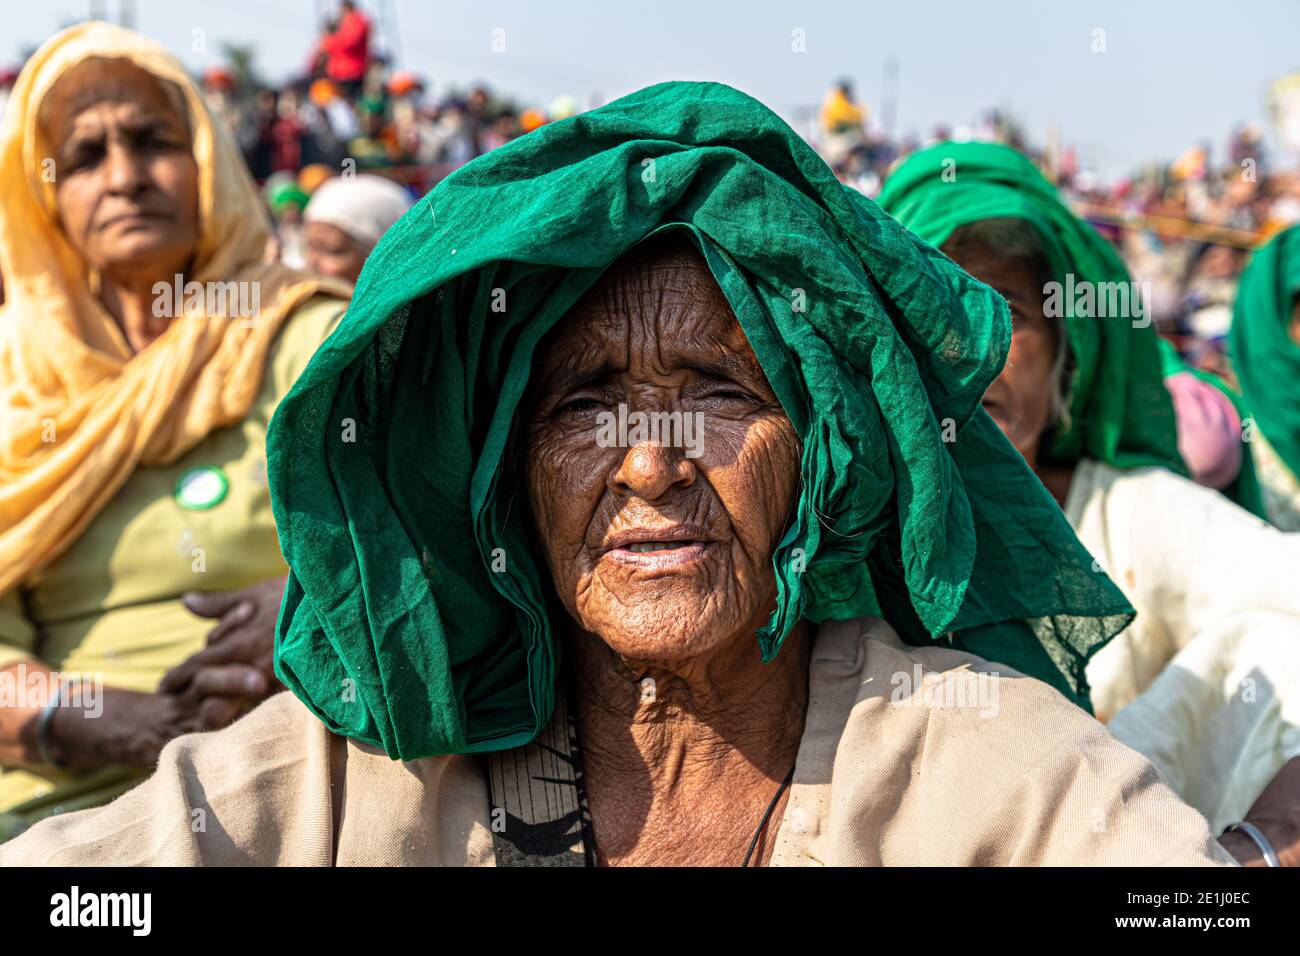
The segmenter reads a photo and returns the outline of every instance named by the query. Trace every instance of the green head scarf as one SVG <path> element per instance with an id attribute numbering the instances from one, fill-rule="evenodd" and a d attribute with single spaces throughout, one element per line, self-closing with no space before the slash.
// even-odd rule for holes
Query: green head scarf
<path id="1" fill-rule="evenodd" d="M 1255 252 L 1239 282 L 1229 337 L 1230 356 L 1248 408 L 1266 439 L 1294 474 L 1300 477 L 1300 348 L 1288 333 L 1293 305 L 1300 292 L 1300 225 L 1284 230 Z"/>
<path id="2" fill-rule="evenodd" d="M 1064 205 L 1055 189 L 1022 154 L 1008 147 L 990 143 L 943 143 L 911 155 L 888 177 L 879 199 L 880 206 L 933 246 L 942 246 L 957 228 L 990 218 L 1014 218 L 1026 221 L 1038 236 L 1055 280 L 1064 286 L 1070 274 L 1074 285 L 1130 282 L 1128 270 L 1112 247 Z M 1159 464 L 1182 474 L 1187 473 L 1178 451 L 1173 402 L 1164 386 L 1158 336 L 1152 326 L 1136 327 L 1128 317 L 1097 318 L 1076 316 L 1074 297 L 1061 295 L 1075 366 L 1068 427 L 1057 430 L 1044 456 L 1050 460 L 1072 461 L 1088 456 L 1122 469 Z"/>
<path id="3" fill-rule="evenodd" d="M 332 731 L 375 745 L 402 760 L 449 752 L 487 752 L 522 745 L 542 729 L 553 708 L 565 618 L 534 544 L 510 450 L 537 343 L 617 258 L 645 237 L 665 228 L 686 230 L 716 278 L 802 442 L 801 488 L 790 525 L 773 558 L 778 607 L 756 637 L 769 661 L 796 622 L 879 614 L 913 644 L 944 641 L 1040 677 L 1087 707 L 1084 666 L 1091 653 L 1131 619 L 1131 608 L 1080 547 L 1056 506 L 979 405 L 1005 358 L 1011 330 L 1004 302 L 835 179 L 823 161 L 776 115 L 748 96 L 718 84 L 669 82 L 540 129 L 457 169 L 384 236 L 363 268 L 350 309 L 279 407 L 267 441 L 273 508 L 290 573 L 277 631 L 276 673 Z"/>
<path id="4" fill-rule="evenodd" d="M 275 215 L 279 215 L 286 208 L 291 205 L 297 207 L 300 212 L 305 208 L 310 199 L 310 195 L 294 182 L 287 181 L 276 184 L 273 188 L 266 191 L 266 201 L 268 206 Z"/>

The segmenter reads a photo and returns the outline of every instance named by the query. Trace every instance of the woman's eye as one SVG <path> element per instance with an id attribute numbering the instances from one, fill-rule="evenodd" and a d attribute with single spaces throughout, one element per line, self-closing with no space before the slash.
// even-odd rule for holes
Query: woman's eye
<path id="1" fill-rule="evenodd" d="M 148 150 L 163 152 L 176 148 L 177 144 L 175 140 L 169 135 L 164 132 L 155 132 L 144 137 L 140 144 L 143 149 Z"/>
<path id="2" fill-rule="evenodd" d="M 556 409 L 556 414 L 580 414 L 600 408 L 602 403 L 596 399 L 591 397 L 582 396 L 571 399 L 560 404 Z"/>
<path id="3" fill-rule="evenodd" d="M 739 388 L 717 388 L 706 392 L 703 397 L 709 399 L 717 399 L 725 401 L 747 402 L 754 403 L 758 401 L 751 393 Z"/>
<path id="4" fill-rule="evenodd" d="M 67 171 L 72 172 L 87 168 L 92 168 L 98 164 L 104 155 L 104 149 L 100 146 L 86 145 L 77 148 L 66 158 L 65 165 Z"/>

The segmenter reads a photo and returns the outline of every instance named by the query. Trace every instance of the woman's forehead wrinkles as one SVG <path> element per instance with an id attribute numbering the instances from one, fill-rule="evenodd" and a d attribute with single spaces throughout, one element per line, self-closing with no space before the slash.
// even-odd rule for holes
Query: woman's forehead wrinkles
<path id="1" fill-rule="evenodd" d="M 626 338 L 627 366 L 633 367 L 641 366 L 664 372 L 699 364 L 704 356 L 734 352 L 733 338 L 743 340 L 730 309 L 715 303 L 688 299 L 670 290 L 646 291 L 639 298 L 638 307 L 629 307 Z"/>
<path id="2" fill-rule="evenodd" d="M 146 75 L 128 75 L 95 76 L 95 82 L 73 82 L 63 90 L 63 81 L 57 83 L 41 109 L 40 123 L 46 135 L 57 137 L 77 135 L 94 137 L 104 132 L 104 115 L 94 107 L 105 106 L 112 110 L 112 121 L 137 131 L 159 127 L 184 129 L 185 121 L 158 84 Z"/>
<path id="3" fill-rule="evenodd" d="M 542 390 L 548 392 L 566 390 L 587 377 L 605 370 L 609 365 L 609 354 L 606 343 L 603 339 L 596 336 L 581 334 L 584 327 L 580 324 L 565 330 L 566 334 L 545 351 L 541 368 Z"/>
<path id="4" fill-rule="evenodd" d="M 568 390 L 609 374 L 672 373 L 685 370 L 716 378 L 728 379 L 760 387 L 766 384 L 766 375 L 733 316 L 702 315 L 699 322 L 672 324 L 666 330 L 655 322 L 653 335 L 633 334 L 635 322 L 621 314 L 608 321 L 574 323 L 546 354 L 542 371 L 542 389 L 548 393 Z"/>
<path id="5" fill-rule="evenodd" d="M 158 80 L 147 72 L 126 61 L 91 59 L 75 67 L 54 83 L 46 97 L 46 102 L 51 106 L 75 112 L 100 102 L 109 101 L 126 104 L 136 104 L 159 111 L 170 112 L 170 104 Z"/>
<path id="6" fill-rule="evenodd" d="M 636 369 L 661 373 L 690 369 L 718 376 L 763 381 L 763 374 L 724 295 L 699 257 L 676 255 L 618 265 L 605 275 L 571 314 L 546 357 L 546 389 L 567 388 L 596 374 L 620 373 Z"/>
<path id="7" fill-rule="evenodd" d="M 97 136 L 104 131 L 106 117 L 99 111 L 91 108 L 100 105 L 111 107 L 112 113 L 109 123 L 134 134 L 156 129 L 179 126 L 179 118 L 143 104 L 122 102 L 111 98 L 101 98 L 84 107 L 65 114 L 70 120 L 71 128 L 68 135 L 72 137 Z"/>

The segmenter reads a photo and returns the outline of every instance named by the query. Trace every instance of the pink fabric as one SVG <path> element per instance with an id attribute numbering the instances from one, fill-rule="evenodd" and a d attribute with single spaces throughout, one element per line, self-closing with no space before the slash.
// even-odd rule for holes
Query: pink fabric
<path id="1" fill-rule="evenodd" d="M 1231 401 L 1214 386 L 1199 379 L 1189 372 L 1180 372 L 1165 379 L 1165 384 L 1172 397 L 1176 415 L 1179 450 L 1194 480 L 1199 484 L 1222 490 L 1235 479 L 1241 469 L 1242 453 L 1241 420 Z"/>

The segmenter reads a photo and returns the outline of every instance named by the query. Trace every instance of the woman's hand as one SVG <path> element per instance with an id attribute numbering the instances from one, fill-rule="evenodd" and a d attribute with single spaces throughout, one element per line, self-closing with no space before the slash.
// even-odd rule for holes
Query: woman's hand
<path id="1" fill-rule="evenodd" d="M 60 707 L 55 710 L 49 732 L 52 749 L 63 764 L 74 769 L 89 769 L 112 765 L 153 767 L 160 751 L 168 741 L 183 734 L 216 728 L 201 717 L 196 702 L 172 694 L 146 693 L 114 688 L 103 688 L 102 713 L 90 717 L 82 707 Z"/>
<path id="2" fill-rule="evenodd" d="M 182 599 L 187 609 L 202 617 L 218 619 L 208 638 L 208 645 L 165 675 L 159 687 L 160 694 L 178 694 L 196 706 L 205 723 L 220 726 L 230 722 L 242 712 L 283 687 L 274 676 L 273 659 L 275 627 L 286 579 L 277 577 L 238 591 L 206 593 L 189 592 Z"/>
<path id="3" fill-rule="evenodd" d="M 1300 757 L 1294 757 L 1286 763 L 1253 804 L 1245 820 L 1258 828 L 1272 845 L 1282 865 L 1289 867 L 1300 866 Z M 1219 841 L 1238 861 L 1247 866 L 1262 866 L 1266 865 L 1258 846 L 1244 833 L 1235 830 L 1224 833 Z"/>
<path id="4" fill-rule="evenodd" d="M 173 738 L 188 733 L 222 728 L 280 687 L 272 670 L 274 629 L 285 581 L 282 577 L 235 592 L 186 594 L 184 601 L 191 612 L 219 620 L 208 637 L 208 646 L 166 674 L 156 694 L 108 687 L 102 690 L 102 711 L 88 717 L 82 707 L 60 707 L 52 714 L 48 741 L 59 762 L 80 770 L 112 765 L 152 767 L 162 747 Z M 0 721 L 0 766 L 23 766 L 40 764 L 33 735 L 43 704 L 0 716 L 13 718 Z M 48 671 L 40 662 L 26 662 L 25 667 Z"/>
<path id="5" fill-rule="evenodd" d="M 58 763 L 82 771 L 110 765 L 153 766 L 163 745 L 176 736 L 195 731 L 213 729 L 221 725 L 221 713 L 207 713 L 199 700 L 178 695 L 144 693 L 85 682 L 65 703 L 54 708 L 46 732 L 46 743 Z M 47 762 L 37 740 L 39 724 L 49 698 L 43 695 L 20 706 L 0 709 L 0 767 L 41 767 Z M 43 673 L 52 692 L 59 690 L 59 676 L 34 658 L 5 669 L 4 678 L 11 679 L 22 672 L 30 679 L 33 674 Z"/>

